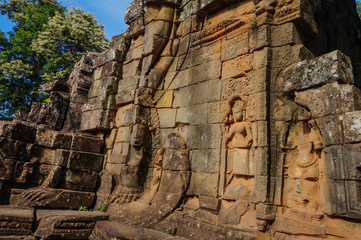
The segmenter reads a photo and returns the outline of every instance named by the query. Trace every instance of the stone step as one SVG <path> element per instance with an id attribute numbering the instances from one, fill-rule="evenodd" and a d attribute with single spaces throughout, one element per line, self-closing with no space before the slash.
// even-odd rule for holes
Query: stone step
<path id="1" fill-rule="evenodd" d="M 34 210 L 33 208 L 22 208 L 6 206 L 0 206 L 0 236 L 30 236 L 32 233 L 32 229 L 35 217 Z M 6 238 L 10 240 L 10 237 Z M 4 237 L 0 239 L 5 239 Z"/>
<path id="2" fill-rule="evenodd" d="M 186 238 L 175 236 L 165 233 L 150 229 L 145 228 L 135 225 L 126 225 L 118 222 L 108 221 L 98 221 L 95 226 L 93 231 L 88 240 L 106 240 L 110 239 L 115 240 L 160 240 L 158 239 L 167 240 L 186 240 Z"/>
<path id="3" fill-rule="evenodd" d="M 22 208 L 4 205 L 5 206 L 0 206 L 0 240 L 12 240 L 25 239 L 23 240 L 42 239 L 88 239 L 94 228 L 97 221 L 103 221 L 108 219 L 108 215 L 105 213 L 97 211 L 84 211 L 62 210 L 36 210 L 33 208 Z"/>

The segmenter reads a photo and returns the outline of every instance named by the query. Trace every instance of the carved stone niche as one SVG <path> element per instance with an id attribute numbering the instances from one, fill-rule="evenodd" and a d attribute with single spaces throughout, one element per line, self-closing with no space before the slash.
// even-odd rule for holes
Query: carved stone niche
<path id="1" fill-rule="evenodd" d="M 325 189 L 326 213 L 333 216 L 360 219 L 361 217 L 361 160 L 360 156 L 361 152 L 361 144 L 350 144 L 346 145 L 337 145 L 329 147 L 325 149 L 325 160 L 326 173 L 328 178 Z"/>

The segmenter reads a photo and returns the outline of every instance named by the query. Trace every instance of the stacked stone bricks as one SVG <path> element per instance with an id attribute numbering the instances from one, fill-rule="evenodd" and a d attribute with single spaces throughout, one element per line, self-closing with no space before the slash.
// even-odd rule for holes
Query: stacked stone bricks
<path id="1" fill-rule="evenodd" d="M 4 210 L 0 215 L 0 235 L 30 236 L 45 239 L 59 238 L 68 239 L 282 239 L 361 239 L 361 105 L 360 78 L 361 46 L 359 42 L 360 21 L 355 10 L 355 3 L 350 0 L 323 1 L 319 0 L 135 0 L 128 8 L 124 21 L 131 27 L 124 33 L 112 38 L 109 47 L 101 53 L 89 53 L 77 63 L 67 83 L 57 81 L 44 85 L 44 90 L 50 94 L 49 103 L 33 103 L 30 113 L 18 112 L 13 122 L 2 122 L 0 130 L 0 201 Z M 70 211 L 80 207 L 107 209 L 107 213 Z"/>

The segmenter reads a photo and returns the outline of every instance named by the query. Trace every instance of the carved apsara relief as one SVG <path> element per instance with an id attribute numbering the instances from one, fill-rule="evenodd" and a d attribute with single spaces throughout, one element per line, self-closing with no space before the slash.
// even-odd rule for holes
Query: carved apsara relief
<path id="1" fill-rule="evenodd" d="M 253 138 L 251 126 L 251 123 L 246 120 L 246 102 L 239 96 L 234 96 L 228 103 L 228 109 L 224 118 L 225 126 L 225 139 L 227 150 L 227 163 L 233 165 L 227 167 L 232 171 L 226 182 L 226 186 L 222 197 L 222 203 L 219 215 L 220 220 L 226 223 L 233 224 L 239 224 L 241 216 L 245 214 L 249 207 L 251 200 L 253 185 L 253 178 L 254 174 L 252 154 L 249 152 L 253 143 Z"/>

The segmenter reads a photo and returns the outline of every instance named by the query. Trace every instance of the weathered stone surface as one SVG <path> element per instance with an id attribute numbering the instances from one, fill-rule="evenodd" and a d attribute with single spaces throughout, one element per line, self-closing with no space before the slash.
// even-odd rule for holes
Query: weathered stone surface
<path id="1" fill-rule="evenodd" d="M 114 61 L 121 62 L 124 58 L 126 53 L 118 49 L 109 49 L 109 50 L 102 52 L 94 61 L 94 67 L 98 67 L 103 65 L 109 62 Z"/>
<path id="2" fill-rule="evenodd" d="M 310 110 L 312 116 L 317 117 L 322 117 L 328 115 L 349 112 L 355 111 L 360 109 L 360 90 L 350 85 L 341 84 L 334 82 L 321 86 L 323 87 L 297 92 L 295 94 L 295 102 L 305 107 Z"/>
<path id="3" fill-rule="evenodd" d="M 49 102 L 46 107 L 46 123 L 50 126 L 52 126 L 57 129 L 61 129 L 63 126 L 66 115 L 68 102 L 70 97 L 66 94 L 59 92 L 52 92 L 49 98 Z"/>
<path id="4" fill-rule="evenodd" d="M 351 63 L 349 58 L 339 51 L 334 51 L 334 52 L 324 55 L 316 59 L 304 61 L 293 65 L 289 67 L 285 70 L 283 74 L 283 78 L 280 83 L 283 87 L 283 91 L 288 91 L 304 89 L 321 85 L 327 83 L 335 81 L 340 81 L 346 83 L 353 84 L 354 80 L 352 72 Z"/>
<path id="5" fill-rule="evenodd" d="M 94 240 L 119 239 L 132 239 L 136 240 L 140 239 L 153 240 L 159 239 L 170 240 L 174 239 L 177 240 L 182 240 L 185 238 L 172 236 L 166 233 L 160 232 L 153 230 L 133 225 L 126 225 L 121 223 L 117 223 L 112 221 L 100 221 L 96 223 L 95 228 L 91 235 L 89 239 Z"/>
<path id="6" fill-rule="evenodd" d="M 194 239 L 318 239 L 352 239 L 360 235 L 360 145 L 361 91 L 351 84 L 360 85 L 361 69 L 359 63 L 361 48 L 357 38 L 360 26 L 354 3 L 348 0 L 329 1 L 205 0 L 135 0 L 129 7 L 125 18 L 130 27 L 124 34 L 113 37 L 108 47 L 101 53 L 89 53 L 78 62 L 69 78 L 69 92 L 58 82 L 44 85 L 44 90 L 51 93 L 50 103 L 33 104 L 30 113 L 0 127 L 0 203 L 41 208 L 55 208 L 100 207 L 109 203 L 109 213 L 113 222 L 104 223 L 93 235 L 93 239 L 124 238 L 154 239 L 167 238 L 144 229 L 116 225 L 113 221 L 149 227 Z M 94 225 L 94 219 L 77 221 L 82 217 L 68 213 L 49 212 L 39 223 L 32 225 L 32 230 L 37 232 L 36 238 L 86 239 Z"/>
<path id="7" fill-rule="evenodd" d="M 90 208 L 93 204 L 95 199 L 95 194 L 91 192 L 83 192 L 61 189 L 57 189 L 37 188 L 31 189 L 26 190 L 20 189 L 13 189 L 11 195 L 10 201 L 11 205 L 26 207 L 48 208 L 61 209 L 76 209 L 82 206 Z"/>
<path id="8" fill-rule="evenodd" d="M 192 175 L 194 175 L 193 183 L 194 193 L 198 195 L 212 197 L 218 197 L 218 188 L 219 174 L 204 173 L 200 172 L 196 172 Z M 206 182 L 209 184 L 204 184 Z"/>
<path id="9" fill-rule="evenodd" d="M 7 158 L 19 160 L 24 160 L 26 161 L 30 159 L 33 145 L 28 143 L 4 138 L 0 138 L 0 154 L 1 158 L 5 159 Z"/>
<path id="10" fill-rule="evenodd" d="M 361 140 L 361 127 L 360 129 L 361 121 L 361 111 L 356 111 L 358 112 L 349 112 L 345 114 L 344 115 L 343 121 L 344 135 L 345 142 L 349 143 L 354 142 L 360 142 Z"/>
<path id="11" fill-rule="evenodd" d="M 5 236 L 28 236 L 32 234 L 32 227 L 35 216 L 34 213 L 35 210 L 31 208 L 20 208 L 8 206 L 0 206 L 0 225 L 1 223 L 0 232 L 0 236 L 4 237 L 2 239 L 7 238 Z"/>
<path id="12" fill-rule="evenodd" d="M 45 83 L 43 86 L 43 91 L 47 93 L 50 93 L 56 91 L 61 92 L 65 92 L 65 93 L 69 92 L 69 85 L 65 82 L 60 80 L 56 80 L 54 81 L 49 83 Z"/>
<path id="13" fill-rule="evenodd" d="M 11 159 L 1 159 L 0 162 L 0 179 L 3 180 L 8 180 L 12 182 L 15 169 L 15 161 Z"/>
<path id="14" fill-rule="evenodd" d="M 28 121 L 34 123 L 44 123 L 46 119 L 46 105 L 45 103 L 37 102 L 33 102 L 31 106 L 30 113 L 29 111 L 28 117 Z"/>
<path id="15" fill-rule="evenodd" d="M 48 130 L 42 130 L 38 129 L 38 131 L 36 135 L 35 144 L 38 145 L 51 148 L 69 149 L 71 145 L 72 141 L 72 136 L 69 134 L 65 134 L 61 132 L 59 132 Z"/>
<path id="16" fill-rule="evenodd" d="M 86 135 L 74 135 L 71 147 L 72 150 L 80 151 L 84 152 L 88 152 L 99 153 L 103 145 L 103 143 L 102 139 L 99 138 L 94 136 Z"/>
<path id="17" fill-rule="evenodd" d="M 36 210 L 37 222 L 38 226 L 34 234 L 34 236 L 45 239 L 88 239 L 95 226 L 96 221 L 108 220 L 108 215 L 104 213 L 96 211 L 91 212 L 83 211 L 57 210 Z"/>
<path id="18" fill-rule="evenodd" d="M 91 131 L 108 130 L 110 129 L 110 125 L 115 116 L 116 112 L 115 111 L 107 110 L 105 111 L 101 109 L 98 110 L 90 111 L 82 113 L 82 119 L 80 125 L 80 129 L 83 131 Z"/>
<path id="19" fill-rule="evenodd" d="M 33 127 L 20 123 L 15 123 L 2 121 L 0 124 L 0 137 L 4 137 L 12 139 L 26 142 L 33 143 L 35 139 L 36 129 Z"/>
<path id="20" fill-rule="evenodd" d="M 68 161 L 67 168 L 77 170 L 95 171 L 99 172 L 102 169 L 104 157 L 102 154 L 79 152 L 74 151 L 70 153 L 69 159 Z"/>

